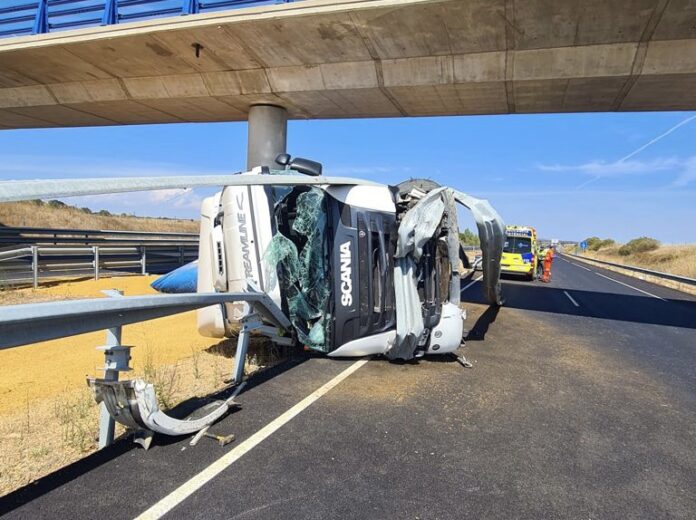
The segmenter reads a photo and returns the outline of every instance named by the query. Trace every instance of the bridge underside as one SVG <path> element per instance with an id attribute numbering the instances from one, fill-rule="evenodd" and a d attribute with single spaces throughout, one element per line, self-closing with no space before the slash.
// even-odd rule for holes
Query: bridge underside
<path id="1" fill-rule="evenodd" d="M 673 110 L 696 109 L 696 4 L 688 0 L 527 0 L 309 0 L 295 3 L 0 40 L 0 128 L 14 128 L 246 120 L 252 104 L 274 104 L 287 108 L 289 118 L 332 118 L 601 111 Z"/>

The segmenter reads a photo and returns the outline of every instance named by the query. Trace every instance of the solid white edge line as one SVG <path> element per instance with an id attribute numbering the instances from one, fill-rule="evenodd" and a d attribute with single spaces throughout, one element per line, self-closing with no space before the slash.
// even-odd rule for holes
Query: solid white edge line
<path id="1" fill-rule="evenodd" d="M 480 276 L 468 284 L 463 288 L 461 289 L 460 293 L 462 293 L 470 287 L 479 281 L 483 279 L 483 275 Z"/>
<path id="2" fill-rule="evenodd" d="M 573 262 L 568 262 L 577 267 L 579 267 L 585 270 L 592 272 L 592 270 L 586 267 Z"/>
<path id="3" fill-rule="evenodd" d="M 633 286 L 610 277 L 597 272 L 595 274 L 619 284 L 620 284 L 650 296 L 666 302 L 667 300 L 661 297 Z"/>
<path id="4" fill-rule="evenodd" d="M 575 307 L 580 307 L 580 306 L 572 296 L 565 290 L 562 292 L 568 297 Z"/>
<path id="5" fill-rule="evenodd" d="M 256 446 L 262 442 L 295 417 L 369 361 L 369 359 L 361 359 L 350 366 L 331 380 L 309 395 L 251 436 L 165 497 L 138 516 L 135 520 L 152 520 L 160 518 L 169 512 Z"/>

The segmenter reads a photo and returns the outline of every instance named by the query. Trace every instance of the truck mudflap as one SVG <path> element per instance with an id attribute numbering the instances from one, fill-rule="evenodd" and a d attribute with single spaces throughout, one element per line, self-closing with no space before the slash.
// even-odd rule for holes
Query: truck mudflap
<path id="1" fill-rule="evenodd" d="M 226 400 L 214 400 L 197 409 L 190 415 L 182 419 L 178 419 L 165 414 L 159 407 L 155 390 L 153 385 L 141 379 L 136 379 L 120 381 L 107 381 L 95 378 L 88 378 L 87 382 L 93 392 L 95 400 L 99 403 L 104 403 L 109 414 L 118 422 L 124 426 L 136 432 L 135 441 L 148 448 L 154 432 L 172 436 L 190 435 L 210 426 L 228 412 L 231 407 L 235 406 L 234 396 Z"/>

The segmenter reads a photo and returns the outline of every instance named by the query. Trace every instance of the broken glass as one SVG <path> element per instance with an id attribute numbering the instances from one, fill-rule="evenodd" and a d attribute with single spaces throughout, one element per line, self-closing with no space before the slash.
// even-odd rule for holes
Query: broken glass
<path id="1" fill-rule="evenodd" d="M 280 279 L 280 285 L 287 303 L 291 321 L 298 334 L 299 340 L 311 348 L 325 352 L 329 349 L 326 343 L 328 322 L 325 318 L 330 291 L 328 272 L 328 247 L 326 243 L 326 222 L 325 195 L 323 190 L 314 187 L 298 195 L 296 202 L 296 216 L 291 229 L 299 236 L 296 242 L 278 232 L 272 239 L 264 256 L 268 269 L 267 277 L 271 288 L 275 287 L 276 280 Z M 297 242 L 303 245 L 298 252 Z"/>

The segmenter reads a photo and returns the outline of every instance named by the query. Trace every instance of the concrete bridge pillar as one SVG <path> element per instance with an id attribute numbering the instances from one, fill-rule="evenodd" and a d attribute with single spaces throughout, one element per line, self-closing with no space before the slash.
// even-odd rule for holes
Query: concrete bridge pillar
<path id="1" fill-rule="evenodd" d="M 257 166 L 280 167 L 275 163 L 275 159 L 278 154 L 286 152 L 287 122 L 287 110 L 282 107 L 271 105 L 255 105 L 250 107 L 248 119 L 248 141 L 247 166 L 249 170 Z"/>

